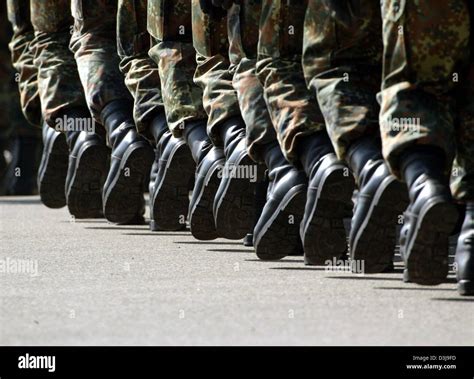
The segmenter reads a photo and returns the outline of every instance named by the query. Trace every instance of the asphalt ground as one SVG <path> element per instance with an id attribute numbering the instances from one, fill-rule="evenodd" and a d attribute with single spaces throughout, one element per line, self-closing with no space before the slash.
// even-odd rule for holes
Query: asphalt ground
<path id="1" fill-rule="evenodd" d="M 0 345 L 388 345 L 474 345 L 474 298 L 462 298 L 457 293 L 454 275 L 450 274 L 447 283 L 432 288 L 402 283 L 402 264 L 397 261 L 395 272 L 375 275 L 356 275 L 325 267 L 305 267 L 302 257 L 289 257 L 278 262 L 260 262 L 250 248 L 244 247 L 240 241 L 219 240 L 204 242 L 195 241 L 189 232 L 150 232 L 147 226 L 114 226 L 103 220 L 72 220 L 66 209 L 52 210 L 41 205 L 38 197 L 0 197 Z"/>

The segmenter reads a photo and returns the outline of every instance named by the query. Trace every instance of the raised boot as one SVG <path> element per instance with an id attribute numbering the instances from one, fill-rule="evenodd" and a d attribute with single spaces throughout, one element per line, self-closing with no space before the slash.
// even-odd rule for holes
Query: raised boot
<path id="1" fill-rule="evenodd" d="M 43 150 L 42 156 L 38 172 L 38 188 L 42 203 L 50 208 L 61 208 L 66 205 L 65 184 L 68 167 L 68 156 L 69 152 L 65 134 L 55 130 L 44 123 L 42 128 Z"/>
<path id="2" fill-rule="evenodd" d="M 459 295 L 466 296 L 474 296 L 474 202 L 467 202 L 466 211 L 464 221 L 458 240 L 455 259 Z"/>
<path id="3" fill-rule="evenodd" d="M 236 117 L 225 122 L 220 127 L 221 139 L 224 145 L 224 152 L 226 159 L 225 164 L 221 172 L 221 180 L 220 185 L 214 200 L 213 210 L 217 232 L 221 237 L 229 239 L 240 239 L 244 238 L 254 225 L 255 213 L 255 191 L 258 179 L 258 176 L 263 176 L 263 170 L 259 171 L 260 166 L 251 159 L 247 153 L 247 148 L 245 136 L 245 125 L 243 121 L 240 117 Z"/>
<path id="4" fill-rule="evenodd" d="M 408 206 L 408 192 L 405 185 L 397 180 L 390 172 L 388 167 L 384 161 L 381 152 L 381 147 L 378 141 L 372 137 L 363 137 L 354 143 L 348 150 L 348 163 L 353 172 L 356 179 L 358 190 L 356 194 L 349 241 L 351 259 L 363 263 L 352 267 L 363 267 L 366 273 L 381 273 L 393 264 L 393 258 L 396 245 L 396 229 L 398 218 Z"/>
<path id="5" fill-rule="evenodd" d="M 163 114 L 154 119 L 152 123 L 152 133 L 157 144 L 156 151 L 156 155 L 158 159 L 157 168 L 158 169 L 153 187 L 153 193 L 150 194 L 151 200 L 151 216 L 150 229 L 154 231 L 161 230 L 167 230 L 172 231 L 185 229 L 186 225 L 186 221 L 189 205 L 189 192 L 193 184 L 196 165 L 191 154 L 190 150 L 183 139 L 173 137 L 167 126 L 165 115 Z"/>
<path id="6" fill-rule="evenodd" d="M 218 238 L 213 213 L 213 204 L 216 193 L 220 183 L 220 173 L 225 162 L 224 154 L 223 150 L 214 146 L 207 135 L 206 124 L 204 121 L 194 121 L 186 124 L 184 131 L 184 138 L 191 151 L 193 159 L 196 163 L 195 182 L 189 206 L 189 220 L 192 235 L 199 240 L 210 240 Z"/>
<path id="7" fill-rule="evenodd" d="M 404 280 L 410 282 L 426 285 L 434 285 L 442 283 L 448 274 L 448 258 L 449 238 L 458 220 L 458 208 L 453 204 L 447 178 L 443 173 L 445 162 L 444 151 L 433 148 L 417 146 L 401 156 L 401 168 L 403 177 L 408 186 L 410 203 L 405 213 L 404 222 L 400 235 L 400 252 L 405 263 Z"/>
<path id="8" fill-rule="evenodd" d="M 254 229 L 254 238 L 253 243 L 257 256 L 263 260 L 278 260 L 289 255 L 300 255 L 303 250 L 299 233 L 299 226 L 303 216 L 306 199 L 307 181 L 305 173 L 297 169 L 285 159 L 277 142 L 266 147 L 264 154 L 265 162 L 268 168 L 268 176 L 269 182 L 265 204 L 260 217 Z"/>
<path id="9" fill-rule="evenodd" d="M 127 100 L 115 100 L 106 105 L 102 111 L 101 119 L 107 132 L 108 143 L 112 150 L 110 167 L 103 191 L 103 202 L 104 216 L 111 222 L 119 224 L 140 224 L 144 222 L 143 218 L 145 202 L 143 194 L 149 181 L 150 170 L 154 160 L 154 152 L 149 142 L 137 133 L 132 115 L 132 104 Z"/>
<path id="10" fill-rule="evenodd" d="M 344 218 L 350 217 L 352 208 L 352 196 L 354 188 L 354 180 L 346 165 L 337 159 L 328 136 L 325 132 L 321 132 L 306 137 L 300 141 L 298 147 L 300 160 L 309 179 L 307 198 L 301 230 L 301 237 L 303 242 L 305 257 L 305 265 L 324 265 L 327 261 L 344 256 L 347 251 L 347 239 L 344 224 Z"/>
<path id="11" fill-rule="evenodd" d="M 105 133 L 101 130 L 95 130 L 94 124 L 87 108 L 70 110 L 67 114 L 68 119 L 74 120 L 74 125 L 84 125 L 88 122 L 92 130 L 72 131 L 66 132 L 67 140 L 70 152 L 68 170 L 65 187 L 66 196 L 68 208 L 71 215 L 78 219 L 87 218 L 98 218 L 103 217 L 102 195 L 102 191 L 108 170 L 108 164 L 110 153 L 110 149 L 106 146 L 105 137 Z"/>

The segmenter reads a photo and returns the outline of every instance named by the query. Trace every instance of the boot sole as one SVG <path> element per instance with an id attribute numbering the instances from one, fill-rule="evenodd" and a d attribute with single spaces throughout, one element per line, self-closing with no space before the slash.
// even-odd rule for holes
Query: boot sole
<path id="1" fill-rule="evenodd" d="M 470 280 L 462 280 L 458 282 L 458 291 L 461 296 L 474 296 L 474 282 L 473 282 Z"/>
<path id="2" fill-rule="evenodd" d="M 339 258 L 347 252 L 347 238 L 343 220 L 351 213 L 352 207 L 352 196 L 355 186 L 354 181 L 351 176 L 345 176 L 340 169 L 330 172 L 320 187 L 320 192 L 317 196 L 316 203 L 303 234 L 303 240 L 305 255 L 305 265 L 325 265 L 327 260 L 332 260 L 334 257 Z"/>
<path id="3" fill-rule="evenodd" d="M 255 217 L 255 193 L 256 183 L 252 183 L 249 179 L 240 179 L 234 178 L 228 181 L 228 185 L 223 194 L 219 202 L 215 216 L 215 221 L 217 233 L 224 238 L 232 240 L 239 240 L 244 238 L 252 229 Z M 240 165 L 247 166 L 256 165 L 248 156 L 238 163 Z"/>
<path id="4" fill-rule="evenodd" d="M 406 266 L 404 274 L 404 280 L 410 282 L 425 285 L 436 285 L 444 282 L 448 274 L 449 269 L 448 262 L 449 237 L 454 228 L 457 223 L 458 217 L 458 212 L 455 206 L 442 200 L 434 201 L 423 209 L 417 221 L 416 226 L 415 233 L 406 251 L 401 247 Z"/>
<path id="5" fill-rule="evenodd" d="M 101 145 L 92 145 L 87 147 L 79 152 L 77 159 L 73 177 L 71 181 L 71 185 L 67 192 L 67 202 L 69 211 L 74 217 L 79 219 L 86 218 L 103 218 L 102 191 L 108 169 L 108 158 L 110 153 L 108 147 Z"/>
<path id="6" fill-rule="evenodd" d="M 213 204 L 214 198 L 220 183 L 220 179 L 218 176 L 218 166 L 215 166 L 212 170 L 212 172 L 208 172 L 209 176 L 197 201 L 190 213 L 189 219 L 191 232 L 194 238 L 204 241 L 213 240 L 219 237 L 219 236 L 216 230 L 213 212 Z"/>
<path id="7" fill-rule="evenodd" d="M 257 257 L 262 260 L 267 261 L 275 261 L 291 255 L 302 255 L 302 245 L 299 230 L 299 226 L 301 222 L 306 200 L 305 191 L 300 191 L 294 194 L 289 194 L 289 198 L 281 202 L 284 204 L 270 219 L 266 227 L 263 228 L 264 231 L 260 238 L 254 242 Z"/>
<path id="8" fill-rule="evenodd" d="M 163 230 L 168 231 L 176 231 L 186 229 L 186 218 L 189 206 L 189 178 L 193 177 L 195 170 L 195 163 L 187 145 L 182 144 L 174 153 L 166 170 L 166 174 L 153 201 L 152 208 L 152 219 L 149 227 L 153 231 Z"/>
<path id="9" fill-rule="evenodd" d="M 368 212 L 354 240 L 353 244 L 350 248 L 351 252 L 351 259 L 357 261 L 362 261 L 364 264 L 364 273 L 381 273 L 388 267 L 393 260 L 394 253 L 396 245 L 396 228 L 398 216 L 407 208 L 409 203 L 407 190 L 405 185 L 399 182 L 393 177 L 389 177 L 379 188 L 372 201 Z"/>
<path id="10" fill-rule="evenodd" d="M 104 197 L 104 214 L 108 221 L 118 224 L 136 224 L 141 217 L 136 218 L 142 210 L 144 203 L 144 198 L 143 196 L 146 184 L 154 158 L 154 151 L 148 146 L 141 143 L 134 147 L 130 147 L 131 151 L 123 158 L 120 164 L 120 168 L 116 176 Z M 126 169 L 129 169 L 127 177 L 126 173 Z"/>
<path id="11" fill-rule="evenodd" d="M 57 137 L 52 145 L 50 145 L 47 152 L 43 152 L 42 159 L 38 175 L 38 186 L 41 200 L 44 205 L 50 208 L 56 209 L 66 206 L 66 202 L 65 185 L 68 167 L 69 151 L 65 136 L 62 134 Z"/>

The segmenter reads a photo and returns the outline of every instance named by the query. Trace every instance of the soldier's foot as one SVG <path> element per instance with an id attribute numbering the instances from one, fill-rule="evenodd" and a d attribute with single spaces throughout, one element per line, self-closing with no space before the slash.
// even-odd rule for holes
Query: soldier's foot
<path id="1" fill-rule="evenodd" d="M 189 206 L 189 220 L 192 235 L 199 240 L 211 240 L 219 237 L 216 228 L 213 213 L 213 204 L 215 196 L 221 180 L 220 173 L 225 162 L 224 153 L 222 149 L 214 147 L 207 135 L 205 122 L 201 121 L 186 124 L 184 135 L 186 143 L 191 151 L 192 156 L 197 165 L 195 176 L 195 182 Z"/>
<path id="2" fill-rule="evenodd" d="M 96 134 L 83 131 L 74 137 L 74 142 L 70 145 L 70 149 L 68 173 L 66 181 L 66 192 L 68 209 L 72 216 L 78 219 L 89 218 L 98 218 L 103 217 L 102 190 L 107 176 L 110 151 L 107 147 L 103 138 Z"/>
<path id="3" fill-rule="evenodd" d="M 401 163 L 403 177 L 408 184 L 410 204 L 405 214 L 405 222 L 400 234 L 400 251 L 405 263 L 404 281 L 427 285 L 434 285 L 442 283 L 446 279 L 448 272 L 448 259 L 449 237 L 457 223 L 459 217 L 457 207 L 453 204 L 447 178 L 443 174 L 445 164 L 442 152 L 423 150 L 413 150 L 402 156 Z"/>
<path id="4" fill-rule="evenodd" d="M 144 194 L 145 188 L 149 182 L 150 170 L 154 160 L 154 152 L 149 142 L 137 133 L 133 120 L 131 106 L 127 101 L 117 100 L 108 104 L 102 112 L 101 117 L 109 138 L 109 144 L 112 148 L 110 167 L 103 190 L 103 205 L 104 215 L 108 221 L 119 224 L 141 224 L 143 220 L 144 209 L 145 205 Z"/>
<path id="5" fill-rule="evenodd" d="M 303 216 L 307 189 L 307 179 L 305 174 L 286 161 L 278 144 L 276 143 L 267 148 L 264 154 L 268 170 L 269 183 L 266 202 L 259 219 L 254 229 L 254 247 L 258 257 L 263 260 L 278 260 L 290 255 L 301 255 L 303 250 L 299 232 L 299 226 Z"/>
<path id="6" fill-rule="evenodd" d="M 303 243 L 306 265 L 324 265 L 328 261 L 346 254 L 347 250 L 347 239 L 344 224 L 344 218 L 350 216 L 352 211 L 352 204 L 351 200 L 354 187 L 354 180 L 347 167 L 343 162 L 339 161 L 334 153 L 329 138 L 325 132 L 320 132 L 300 141 L 298 147 L 301 162 L 309 179 L 306 204 L 300 233 Z"/>
<path id="7" fill-rule="evenodd" d="M 43 128 L 43 151 L 38 173 L 38 187 L 41 199 L 44 205 L 50 208 L 61 208 L 66 205 L 65 184 L 68 166 L 68 156 L 69 152 L 66 138 L 64 134 L 56 131 L 44 123 Z"/>
<path id="8" fill-rule="evenodd" d="M 466 211 L 462 228 L 458 240 L 456 252 L 455 262 L 458 286 L 458 292 L 463 296 L 474 296 L 474 202 L 467 202 Z"/>
<path id="9" fill-rule="evenodd" d="M 153 192 L 151 195 L 151 220 L 150 227 L 152 231 L 163 230 L 167 230 L 171 231 L 182 230 L 186 228 L 186 221 L 189 205 L 189 192 L 193 184 L 196 166 L 189 149 L 184 140 L 173 137 L 168 130 L 160 140 L 157 147 L 158 171 L 155 181 Z"/>
<path id="10" fill-rule="evenodd" d="M 221 138 L 224 143 L 224 151 L 226 158 L 225 164 L 221 173 L 221 181 L 216 195 L 214 201 L 213 210 L 217 232 L 221 237 L 235 240 L 244 238 L 248 232 L 254 226 L 255 212 L 255 192 L 257 183 L 259 179 L 263 174 L 262 166 L 257 165 L 249 156 L 247 152 L 245 136 L 245 125 L 241 118 L 236 118 L 227 121 L 220 126 Z"/>
<path id="11" fill-rule="evenodd" d="M 372 138 L 366 138 L 358 141 L 348 150 L 348 162 L 357 179 L 358 189 L 355 199 L 354 213 L 352 219 L 349 241 L 351 260 L 363 262 L 365 273 L 381 273 L 392 264 L 396 242 L 396 227 L 399 216 L 408 207 L 408 192 L 405 185 L 398 181 L 390 172 L 382 157 L 380 145 Z"/>

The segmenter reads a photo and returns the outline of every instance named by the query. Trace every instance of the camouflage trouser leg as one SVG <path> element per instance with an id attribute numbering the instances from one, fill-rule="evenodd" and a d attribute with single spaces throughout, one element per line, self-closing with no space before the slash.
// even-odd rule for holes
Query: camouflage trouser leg
<path id="1" fill-rule="evenodd" d="M 117 51 L 116 19 L 117 13 L 117 2 L 105 0 L 72 0 L 72 12 L 74 19 L 74 31 L 71 41 L 71 48 L 74 52 L 81 80 L 85 93 L 87 104 L 95 120 L 101 123 L 100 114 L 105 105 L 114 100 L 123 99 L 128 99 L 132 102 L 131 96 L 124 83 L 123 76 L 119 68 L 119 59 Z"/>
<path id="2" fill-rule="evenodd" d="M 18 76 L 17 80 L 19 88 L 21 105 L 23 113 L 28 122 L 36 126 L 40 126 L 42 121 L 40 97 L 39 97 L 37 77 L 37 70 L 33 62 L 33 52 L 29 49 L 34 38 L 34 31 L 31 23 L 30 10 L 30 0 L 7 0 L 7 5 L 8 17 L 13 27 L 13 36 L 9 46 L 12 56 L 12 62 Z"/>
<path id="3" fill-rule="evenodd" d="M 474 201 L 474 4 L 468 3 L 470 10 L 470 50 L 469 65 L 466 71 L 466 78 L 458 80 L 461 87 L 458 95 L 458 108 L 457 113 L 459 118 L 458 127 L 456 131 L 457 147 L 457 154 L 454 163 L 454 167 L 452 174 L 451 189 L 454 197 L 460 201 Z"/>
<path id="4" fill-rule="evenodd" d="M 440 147 L 446 154 L 446 171 L 451 170 L 451 163 L 455 153 L 455 145 L 456 103 L 454 93 L 458 86 L 458 81 L 466 80 L 458 69 L 467 66 L 469 55 L 469 15 L 466 0 L 448 0 L 437 2 L 432 2 L 409 0 L 383 0 L 383 25 L 385 62 L 381 98 L 381 118 L 383 145 L 383 152 L 393 172 L 400 177 L 400 166 L 399 157 L 408 147 L 418 144 Z"/>
<path id="5" fill-rule="evenodd" d="M 469 78 L 466 82 L 467 86 L 465 94 L 462 99 L 462 103 L 459 112 L 460 117 L 456 133 L 457 147 L 457 152 L 452 173 L 451 188 L 453 195 L 458 201 L 474 201 L 474 62 L 472 62 Z M 471 52 L 473 51 L 471 46 Z"/>
<path id="6" fill-rule="evenodd" d="M 301 61 L 303 34 L 303 23 L 308 1 L 296 0 L 285 1 L 281 0 L 263 0 L 262 14 L 260 26 L 260 38 L 258 52 L 257 74 L 264 87 L 266 102 L 271 114 L 272 122 L 275 127 L 282 150 L 287 159 L 294 162 L 297 158 L 296 153 L 296 145 L 298 140 L 308 135 L 325 130 L 324 120 L 314 94 L 306 88 Z"/>
<path id="7" fill-rule="evenodd" d="M 199 85 L 203 90 L 203 104 L 208 116 L 208 133 L 215 144 L 219 146 L 222 144 L 218 130 L 220 123 L 232 117 L 240 117 L 240 110 L 237 96 L 232 83 L 232 74 L 229 70 L 230 68 L 229 53 L 229 44 L 227 30 L 227 18 L 225 17 L 219 20 L 204 14 L 201 8 L 200 0 L 192 0 L 192 24 L 193 44 L 196 50 L 197 56 L 197 67 L 195 75 L 195 83 Z"/>
<path id="8" fill-rule="evenodd" d="M 71 27 L 73 22 L 70 12 L 70 5 L 69 0 L 31 0 L 31 21 L 35 30 L 34 49 L 34 62 L 38 72 L 38 85 L 41 102 L 43 119 L 53 128 L 57 118 L 62 117 L 64 110 L 85 105 L 83 92 L 79 78 L 76 63 L 73 55 L 69 49 L 69 44 L 71 36 Z"/>
<path id="9" fill-rule="evenodd" d="M 191 0 L 148 0 L 148 31 L 156 41 L 148 53 L 158 66 L 161 80 L 162 93 L 168 125 L 175 137 L 181 137 L 186 121 L 201 120 L 208 120 L 202 104 L 202 91 L 193 81 L 196 65 L 196 53 L 192 43 L 191 10 Z"/>
<path id="10" fill-rule="evenodd" d="M 319 104 L 326 120 L 327 130 L 339 159 L 345 159 L 348 148 L 354 141 L 362 136 L 374 135 L 380 137 L 378 118 L 380 110 L 375 97 L 380 89 L 380 81 L 382 65 L 382 45 L 380 5 L 378 0 L 354 1 L 359 5 L 353 5 L 356 12 L 348 24 L 343 24 L 334 18 L 322 0 L 309 0 L 305 23 L 303 58 L 304 73 L 309 87 L 317 94 Z"/>
<path id="11" fill-rule="evenodd" d="M 8 21 L 5 2 L 0 2 L 0 108 L 2 111 L 2 115 L 0 118 L 0 141 L 2 141 L 12 133 L 14 121 L 12 111 L 16 106 L 18 102 L 18 92 L 15 81 L 15 75 L 11 63 L 11 59 L 8 47 L 11 37 L 11 28 Z M 4 154 L 1 150 L 0 154 Z M 3 159 L 0 156 L 0 161 Z"/>
<path id="12" fill-rule="evenodd" d="M 120 68 L 125 77 L 125 84 L 134 98 L 134 117 L 138 131 L 150 137 L 149 126 L 154 117 L 160 113 L 164 112 L 160 78 L 157 64 L 149 57 L 148 52 L 151 47 L 151 38 L 147 30 L 147 0 L 119 0 L 118 5 L 117 23 L 118 53 L 121 60 L 120 64 Z"/>
<path id="13" fill-rule="evenodd" d="M 246 124 L 247 151 L 250 157 L 257 162 L 263 162 L 262 147 L 278 140 L 265 101 L 263 87 L 259 81 L 256 72 L 259 27 L 259 23 L 262 5 L 261 1 L 245 0 L 241 6 L 236 5 L 228 13 L 228 28 L 230 51 L 231 72 L 233 72 L 233 85 L 236 91 L 242 116 Z"/>

